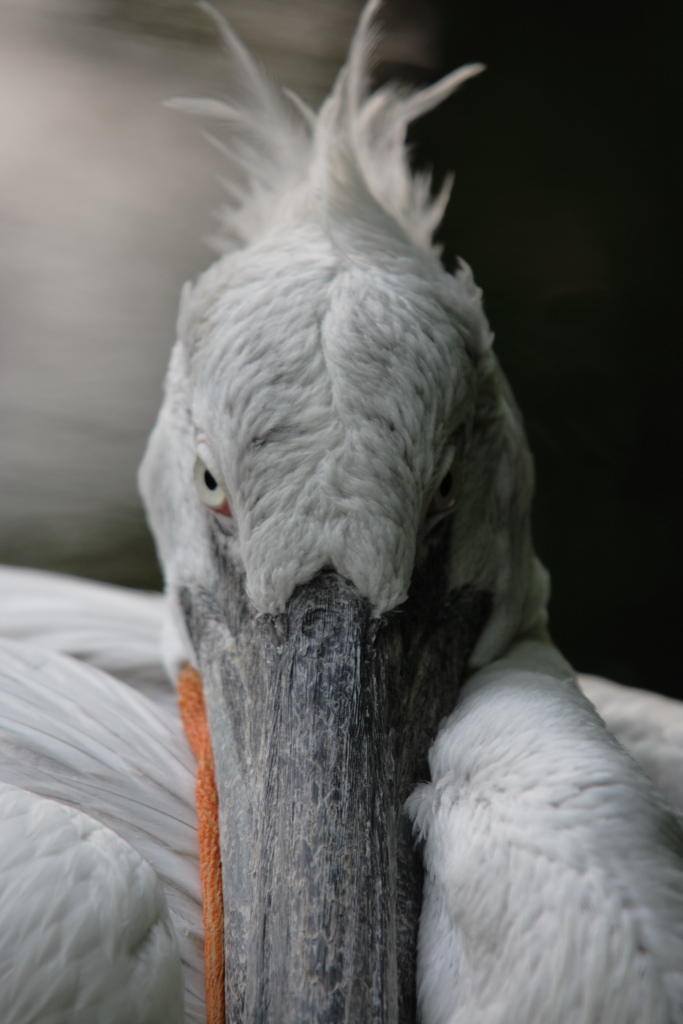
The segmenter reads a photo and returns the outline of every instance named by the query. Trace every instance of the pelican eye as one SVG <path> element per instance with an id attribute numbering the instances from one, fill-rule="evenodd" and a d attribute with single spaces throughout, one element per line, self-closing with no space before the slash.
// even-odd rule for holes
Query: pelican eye
<path id="1" fill-rule="evenodd" d="M 226 494 L 211 471 L 201 458 L 197 456 L 194 469 L 194 481 L 198 496 L 203 504 L 213 511 L 221 515 L 230 517 L 232 514 L 229 502 Z"/>
<path id="2" fill-rule="evenodd" d="M 462 489 L 462 477 L 459 460 L 457 454 L 453 454 L 450 464 L 442 477 L 430 503 L 427 514 L 428 520 L 443 515 L 455 508 L 459 501 Z"/>

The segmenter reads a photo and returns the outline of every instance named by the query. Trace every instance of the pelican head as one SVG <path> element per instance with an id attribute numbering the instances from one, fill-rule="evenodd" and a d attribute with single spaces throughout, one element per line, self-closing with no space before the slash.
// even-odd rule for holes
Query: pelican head
<path id="1" fill-rule="evenodd" d="M 529 521 L 534 472 L 520 416 L 492 350 L 492 336 L 471 271 L 462 261 L 454 275 L 446 272 L 432 243 L 451 185 L 433 196 L 428 176 L 411 174 L 405 147 L 406 127 L 481 69 L 469 65 L 419 93 L 390 85 L 370 94 L 366 83 L 378 4 L 365 7 L 344 68 L 318 114 L 271 83 L 219 17 L 235 83 L 229 101 L 189 101 L 184 106 L 226 121 L 235 196 L 224 214 L 223 255 L 194 284 L 185 286 L 163 404 L 141 468 L 140 484 L 179 629 L 204 681 L 219 789 L 225 918 L 227 1020 L 292 1021 L 408 1021 L 414 1014 L 414 963 L 421 880 L 402 806 L 418 779 L 426 777 L 426 752 L 441 717 L 452 709 L 463 671 L 501 654 L 516 635 L 544 621 L 548 581 L 533 552 Z"/>

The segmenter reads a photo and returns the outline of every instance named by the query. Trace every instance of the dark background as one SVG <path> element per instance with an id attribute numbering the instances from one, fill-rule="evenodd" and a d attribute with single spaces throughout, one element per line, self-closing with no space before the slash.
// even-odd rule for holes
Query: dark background
<path id="1" fill-rule="evenodd" d="M 552 575 L 551 629 L 556 642 L 577 668 L 683 697 L 683 676 L 679 670 L 681 544 L 681 342 L 680 337 L 681 37 L 677 4 L 462 2 L 389 0 L 379 77 L 395 73 L 424 83 L 462 63 L 483 60 L 489 69 L 412 130 L 415 162 L 457 172 L 455 191 L 442 231 L 447 266 L 460 254 L 471 264 L 484 293 L 500 359 L 523 410 L 537 467 L 536 548 Z M 160 284 L 132 298 L 136 280 L 122 283 L 118 308 L 140 310 L 140 352 L 150 338 L 149 381 L 129 437 L 121 435 L 121 473 L 130 483 L 126 500 L 95 503 L 85 519 L 80 494 L 109 493 L 112 469 L 79 473 L 56 459 L 44 460 L 39 493 L 56 495 L 60 485 L 74 497 L 73 505 L 37 501 L 30 457 L 15 446 L 0 473 L 0 483 L 12 496 L 11 515 L 0 516 L 0 556 L 7 561 L 39 565 L 135 585 L 158 586 L 153 550 L 131 488 L 134 469 L 159 402 L 163 365 L 172 341 L 175 296 L 181 282 L 211 262 L 197 240 L 211 228 L 205 210 L 215 203 L 215 160 L 205 176 L 189 172 L 144 232 Z M 158 70 L 164 94 L 220 90 L 220 58 L 213 28 L 189 3 L 113 0 L 87 4 L 43 5 L 28 28 L 41 31 L 41 45 L 92 63 L 93 72 L 121 63 L 121 76 Z M 318 101 L 342 58 L 359 3 L 294 4 L 271 0 L 275 27 L 266 38 L 244 2 L 219 5 L 282 79 Z M 75 373 L 54 414 L 67 416 L 82 387 Z M 0 339 L 8 352 L 20 350 L 21 331 L 10 324 Z M 86 425 L 79 434 L 90 451 L 104 440 Z M 145 296 L 161 310 L 151 326 L 145 322 Z M 99 306 L 88 314 L 88 331 L 109 315 Z M 97 274 L 113 276 L 115 259 L 104 254 Z M 306 32 L 306 19 L 315 8 L 318 35 Z M 22 415 L 2 420 L 9 437 Z M 46 300 L 30 281 L 33 307 Z M 179 117 L 151 107 L 150 119 Z M 173 238 L 164 233 L 173 217 L 180 218 Z M 41 248 L 40 223 L 33 230 L 37 256 Z M 137 366 L 127 369 L 131 384 L 140 377 Z M 110 431 L 106 439 L 113 453 L 119 441 Z M 200 150 L 193 125 L 186 137 Z M 78 308 L 79 282 L 74 280 L 73 302 Z M 145 156 L 130 152 L 130 168 Z M 45 429 L 30 451 L 45 444 Z M 164 272 L 166 249 L 175 257 Z"/>
<path id="2" fill-rule="evenodd" d="M 552 573 L 551 630 L 557 643 L 576 667 L 683 697 L 680 648 L 683 493 L 679 481 L 683 440 L 680 391 L 683 369 L 681 338 L 681 26 L 675 4 L 481 2 L 439 5 L 442 68 L 473 60 L 484 60 L 489 69 L 414 131 L 420 157 L 457 170 L 456 188 L 443 228 L 446 263 L 458 252 L 473 266 L 496 337 L 496 350 L 524 413 L 537 469 L 537 494 L 534 520 L 537 551 Z"/>

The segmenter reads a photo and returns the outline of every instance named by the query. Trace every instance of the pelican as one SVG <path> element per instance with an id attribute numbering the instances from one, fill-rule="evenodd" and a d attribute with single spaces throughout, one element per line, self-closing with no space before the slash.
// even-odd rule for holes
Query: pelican
<path id="1" fill-rule="evenodd" d="M 180 106 L 226 123 L 233 196 L 223 215 L 223 255 L 183 294 L 162 407 L 140 470 L 140 488 L 166 580 L 164 599 L 16 572 L 5 599 L 1 804 L 10 838 L 1 848 L 5 882 L 0 977 L 16 976 L 2 1012 L 8 1021 L 167 1021 L 329 1022 L 617 1024 L 683 1021 L 683 834 L 678 814 L 608 729 L 547 634 L 548 575 L 534 554 L 530 525 L 533 467 L 520 413 L 496 360 L 480 292 L 466 263 L 447 273 L 432 242 L 451 184 L 433 196 L 429 177 L 408 169 L 406 127 L 483 69 L 469 64 L 421 92 L 388 85 L 370 94 L 367 83 L 379 2 L 369 0 L 331 95 L 318 113 L 272 83 L 218 15 L 234 78 L 230 99 L 186 101 Z M 224 956 L 202 964 L 196 825 L 191 797 L 191 754 L 159 680 L 161 662 L 174 680 L 185 663 L 200 673 L 210 730 L 218 800 Z M 653 755 L 652 737 L 681 711 L 657 704 L 641 749 L 611 684 L 588 680 L 586 688 L 637 755 Z M 199 983 L 216 972 L 224 982 L 205 1007 Z M 645 766 L 665 781 L 673 758 L 654 755 Z"/>

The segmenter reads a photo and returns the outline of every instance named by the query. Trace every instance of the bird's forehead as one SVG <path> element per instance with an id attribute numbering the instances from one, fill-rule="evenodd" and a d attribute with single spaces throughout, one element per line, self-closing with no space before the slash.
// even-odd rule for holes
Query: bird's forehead
<path id="1" fill-rule="evenodd" d="M 194 362 L 194 405 L 197 424 L 241 449 L 298 435 L 302 439 L 328 431 L 357 432 L 363 423 L 364 431 L 396 434 L 395 446 L 431 446 L 457 413 L 457 406 L 466 401 L 471 365 L 452 293 L 455 280 L 438 268 L 437 274 L 408 259 L 399 267 L 362 266 L 339 257 L 330 246 L 321 244 L 303 252 L 300 247 L 283 245 L 242 254 L 238 267 L 227 272 L 224 287 L 218 288 L 204 321 Z"/>
<path id="2" fill-rule="evenodd" d="M 405 597 L 412 570 L 417 531 L 449 437 L 466 411 L 474 369 L 446 280 L 432 280 L 415 259 L 400 267 L 360 266 L 323 247 L 305 256 L 294 249 L 253 253 L 229 274 L 205 313 L 194 359 L 193 417 L 198 434 L 209 443 L 233 503 L 252 597 L 266 611 L 281 608 L 294 587 L 328 564 L 353 580 L 377 608 L 390 607 Z"/>

